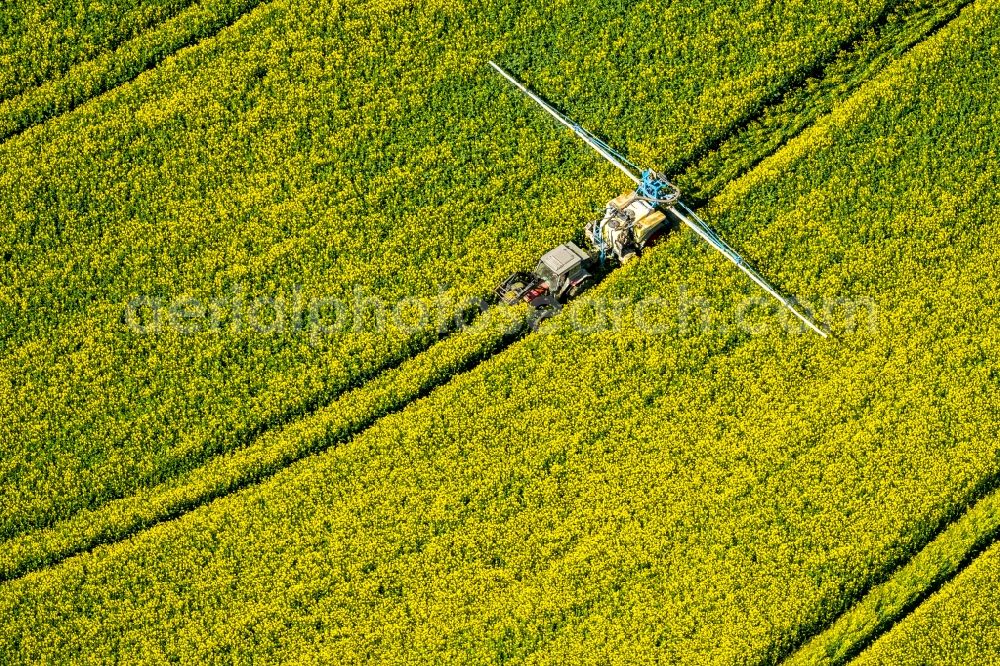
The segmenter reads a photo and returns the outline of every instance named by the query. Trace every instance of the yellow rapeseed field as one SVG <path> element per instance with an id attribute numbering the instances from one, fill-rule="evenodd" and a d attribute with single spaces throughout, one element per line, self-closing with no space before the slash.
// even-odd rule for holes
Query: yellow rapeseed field
<path id="1" fill-rule="evenodd" d="M 832 341 L 802 332 L 764 301 L 740 272 L 682 231 L 613 274 L 541 329 L 339 445 L 173 520 L 0 585 L 0 660 L 5 662 L 392 663 L 434 662 L 775 664 L 895 570 L 991 485 L 999 472 L 996 267 L 1000 260 L 996 117 L 1000 116 L 1000 1 L 976 0 L 956 19 L 710 203 L 704 215 L 786 292 L 795 294 L 831 328 Z M 545 244 L 510 222 L 503 265 L 493 266 L 475 250 L 402 266 L 388 250 L 404 237 L 374 221 L 360 237 L 344 221 L 329 238 L 367 238 L 384 232 L 387 264 L 349 264 L 395 294 L 432 267 L 454 267 L 455 291 L 472 293 Z M 189 411 L 193 427 L 247 403 L 208 373 L 232 339 L 217 335 L 220 354 L 208 361 L 180 355 L 200 337 L 176 335 L 166 348 L 149 343 L 144 354 L 177 373 L 149 399 Z M 29 518 L 98 499 L 105 479 L 54 446 L 31 449 L 56 472 L 92 485 L 63 504 L 31 494 L 7 519 L 13 533 Z M 332 342 L 269 366 L 291 344 L 288 336 L 250 345 L 279 379 L 322 358 L 348 359 Z M 307 449 L 338 423 L 335 411 L 323 411 L 273 435 L 276 449 Z M 874 645 L 887 659 L 962 654 L 908 640 Z M 169 444 L 116 458 L 119 473 L 156 467 L 172 450 Z M 307 262 L 275 249 L 288 263 L 273 272 L 250 270 L 243 279 L 264 284 Z M 540 180 L 553 187 L 590 162 L 569 157 Z M 419 385 L 429 366 L 416 363 L 392 377 L 402 388 Z M 516 99 L 485 88 L 482 99 L 521 119 Z M 27 391 L 57 359 L 36 370 L 19 346 Z M 988 559 L 954 584 L 988 585 Z M 302 234 L 317 254 L 341 252 L 346 241 L 323 243 Z M 463 333 L 455 333 L 444 363 L 465 356 Z M 207 248 L 216 229 L 208 223 L 187 230 Z M 44 349 L 42 333 L 23 328 L 18 343 Z M 385 160 L 393 178 L 428 172 Z M 357 389 L 361 405 L 370 388 L 379 400 L 392 393 L 375 384 Z M 496 183 L 494 206 L 517 201 Z M 343 269 L 332 261 L 310 285 Z M 593 178 L 590 196 L 616 181 Z M 487 329 L 484 342 L 494 346 L 503 329 Z M 136 276 L 152 285 L 163 277 L 153 270 Z M 192 253 L 191 261 L 211 267 L 210 254 Z M 913 633 L 932 625 L 915 614 Z M 418 224 L 421 207 L 398 225 Z M 584 198 L 564 182 L 556 192 Z M 463 193 L 456 170 L 447 187 Z M 86 321 L 67 316 L 59 331 Z M 4 397 L 16 409 L 26 393 Z M 937 601 L 921 617 L 945 612 Z M 706 37 L 724 60 L 727 48 Z"/>
<path id="2" fill-rule="evenodd" d="M 0 283 L 0 476 L 0 539 L 22 536 L 186 474 L 215 455 L 247 446 L 262 432 L 299 418 L 434 343 L 469 297 L 486 295 L 500 278 L 573 234 L 622 183 L 490 74 L 484 61 L 497 57 L 559 103 L 572 100 L 581 120 L 605 129 L 638 159 L 656 160 L 663 168 L 690 158 L 877 19 L 884 5 L 798 1 L 783 6 L 757 2 L 702 11 L 700 4 L 639 2 L 623 12 L 616 3 L 431 3 L 277 0 L 261 4 L 234 25 L 68 113 L 33 127 L 0 145 L 0 250 L 6 278 Z M 379 325 L 379 303 L 391 313 L 401 304 L 438 313 L 412 325 Z M 657 24 L 657 39 L 633 39 Z M 358 316 L 341 321 L 336 315 L 338 305 Z"/>

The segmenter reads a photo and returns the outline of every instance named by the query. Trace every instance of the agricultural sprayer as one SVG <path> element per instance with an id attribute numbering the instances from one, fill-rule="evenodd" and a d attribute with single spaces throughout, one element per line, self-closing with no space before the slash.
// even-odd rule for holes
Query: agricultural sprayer
<path id="1" fill-rule="evenodd" d="M 571 242 L 564 243 L 544 254 L 533 272 L 515 272 L 495 290 L 499 299 L 509 305 L 525 300 L 537 311 L 536 322 L 557 313 L 565 300 L 574 296 L 586 287 L 593 278 L 591 271 L 595 265 L 603 266 L 607 260 L 623 263 L 639 255 L 650 242 L 666 231 L 672 219 L 688 227 L 742 271 L 754 282 L 779 302 L 812 330 L 825 338 L 828 334 L 798 309 L 747 262 L 680 199 L 681 191 L 662 174 L 652 169 L 642 169 L 597 137 L 561 113 L 494 62 L 489 64 L 508 81 L 633 181 L 636 186 L 608 202 L 601 218 L 587 223 L 584 228 L 588 252 Z"/>

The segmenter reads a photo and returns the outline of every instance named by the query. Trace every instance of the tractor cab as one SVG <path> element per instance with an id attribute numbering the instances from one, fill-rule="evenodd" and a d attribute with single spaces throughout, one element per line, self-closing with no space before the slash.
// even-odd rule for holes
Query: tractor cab
<path id="1" fill-rule="evenodd" d="M 544 254 L 532 273 L 519 272 L 512 275 L 497 288 L 496 293 L 499 299 L 509 306 L 523 300 L 537 309 L 543 307 L 554 307 L 567 298 L 571 298 L 584 289 L 592 274 L 587 270 L 592 261 L 591 256 L 572 242 L 560 245 Z"/>
<path id="2" fill-rule="evenodd" d="M 549 293 L 553 294 L 560 302 L 565 297 L 573 297 L 580 291 L 583 285 L 591 276 L 586 267 L 590 264 L 591 256 L 585 252 L 573 243 L 569 242 L 558 246 L 543 255 L 533 273 L 541 278 Z"/>

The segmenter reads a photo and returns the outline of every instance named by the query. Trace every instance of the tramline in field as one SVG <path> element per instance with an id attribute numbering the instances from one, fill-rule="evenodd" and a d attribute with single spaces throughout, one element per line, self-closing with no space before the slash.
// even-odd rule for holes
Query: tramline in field
<path id="1" fill-rule="evenodd" d="M 596 263 L 602 267 L 609 257 L 622 264 L 635 257 L 653 240 L 667 230 L 669 220 L 673 219 L 686 225 L 746 274 L 812 330 L 824 338 L 829 335 L 798 309 L 720 237 L 695 213 L 680 200 L 681 191 L 662 174 L 651 169 L 642 169 L 601 140 L 561 113 L 494 62 L 490 61 L 490 65 L 506 79 L 633 181 L 637 186 L 607 203 L 603 218 L 586 223 L 584 230 L 590 252 L 584 251 L 572 242 L 562 244 L 544 254 L 533 272 L 514 272 L 495 290 L 499 299 L 510 306 L 524 300 L 539 312 L 538 321 L 556 314 L 564 301 L 582 291 L 593 277 L 589 269 Z"/>

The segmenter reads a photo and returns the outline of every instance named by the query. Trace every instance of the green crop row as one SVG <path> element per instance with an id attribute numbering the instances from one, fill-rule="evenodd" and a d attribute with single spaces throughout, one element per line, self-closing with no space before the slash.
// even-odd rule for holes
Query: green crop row
<path id="1" fill-rule="evenodd" d="M 1000 531 L 1000 491 L 994 491 L 981 500 L 918 553 L 888 580 L 873 589 L 857 604 L 783 663 L 787 666 L 834 666 L 845 663 L 876 636 L 904 616 L 912 606 L 931 590 L 961 569 L 971 555 L 994 541 Z M 901 660 L 895 663 L 917 663 L 911 660 Z M 935 638 L 950 635 L 940 631 Z M 912 624 L 909 619 L 904 624 Z"/>
<path id="2" fill-rule="evenodd" d="M 215 454 L 246 445 L 262 432 L 316 408 L 437 340 L 440 320 L 383 331 L 366 328 L 374 316 L 359 317 L 363 332 L 309 314 L 331 301 L 349 306 L 375 297 L 390 309 L 409 297 L 428 304 L 486 293 L 506 272 L 527 266 L 544 250 L 569 238 L 619 184 L 597 160 L 490 72 L 484 61 L 495 56 L 562 104 L 572 99 L 580 121 L 617 132 L 616 141 L 638 157 L 668 164 L 717 136 L 877 18 L 883 6 L 797 2 L 778 8 L 769 2 L 705 12 L 691 4 L 636 3 L 623 13 L 616 3 L 541 5 L 534 3 L 320 3 L 274 0 L 195 48 L 184 50 L 136 80 L 0 145 L 0 251 L 8 278 L 0 286 L 3 357 L 0 361 L 0 535 L 8 539 L 184 474 Z M 149 308 L 130 313 L 129 304 L 160 301 L 167 329 L 151 335 L 146 324 L 159 321 Z M 254 325 L 240 325 L 244 305 L 272 314 L 280 302 L 284 317 L 256 316 Z M 624 39 L 655 22 L 665 28 L 656 40 Z M 700 37 L 717 41 L 720 34 L 734 35 L 732 43 L 705 50 Z M 657 113 L 655 127 L 639 116 Z"/>
<path id="3" fill-rule="evenodd" d="M 102 547 L 0 586 L 0 658 L 10 662 L 144 660 L 152 661 L 361 663 L 429 661 L 563 663 L 774 663 L 922 547 L 994 479 L 999 470 L 994 366 L 1000 334 L 993 284 L 1000 254 L 994 119 L 1000 111 L 1000 16 L 996 0 L 978 0 L 955 21 L 717 199 L 705 215 L 785 290 L 811 302 L 836 335 L 832 341 L 790 332 L 741 274 L 687 233 L 677 234 L 616 273 L 541 330 L 349 441 L 123 543 Z M 822 297 L 851 299 L 822 308 Z"/>
<path id="4" fill-rule="evenodd" d="M 67 111 L 114 87 L 127 82 L 181 48 L 214 33 L 257 5 L 261 0 L 206 0 L 183 8 L 175 15 L 145 30 L 116 48 L 74 65 L 61 76 L 46 77 L 35 87 L 0 103 L 0 141 Z"/>
<path id="5" fill-rule="evenodd" d="M 848 48 L 841 51 L 818 72 L 783 96 L 780 102 L 765 108 L 761 114 L 688 167 L 674 179 L 681 187 L 689 201 L 705 201 L 717 195 L 730 182 L 741 176 L 845 100 L 859 88 L 933 31 L 953 18 L 969 0 L 907 0 L 893 6 L 886 18 Z"/>
<path id="6" fill-rule="evenodd" d="M 933 664 L 937 666 L 986 666 L 997 664 L 1000 659 L 1000 544 L 996 544 L 980 556 L 954 580 L 946 585 L 873 645 L 852 663 L 861 666 L 912 664 Z"/>
<path id="7" fill-rule="evenodd" d="M 142 529 L 176 516 L 215 498 L 264 479 L 299 459 L 345 441 L 386 414 L 401 408 L 468 367 L 488 356 L 527 330 L 525 312 L 520 309 L 493 309 L 452 335 L 354 390 L 348 392 L 304 418 L 265 433 L 247 446 L 216 457 L 199 467 L 159 485 L 90 510 L 83 510 L 50 529 L 39 530 L 8 541 L 0 552 L 0 580 L 5 580 L 104 543 L 119 541 Z"/>
<path id="8" fill-rule="evenodd" d="M 0 101 L 11 98 L 64 73 L 77 63 L 96 57 L 139 35 L 181 11 L 196 0 L 88 0 L 81 2 L 66 0 L 39 2 L 32 0 L 6 0 L 0 8 Z"/>

